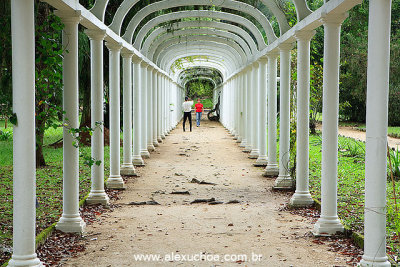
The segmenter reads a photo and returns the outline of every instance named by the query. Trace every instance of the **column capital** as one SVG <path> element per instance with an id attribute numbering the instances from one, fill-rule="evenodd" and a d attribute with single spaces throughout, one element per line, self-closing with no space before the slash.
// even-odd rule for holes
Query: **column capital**
<path id="1" fill-rule="evenodd" d="M 279 52 L 277 51 L 272 51 L 268 53 L 267 52 L 267 56 L 269 60 L 274 60 L 279 56 Z"/>
<path id="2" fill-rule="evenodd" d="M 149 64 L 147 67 L 148 70 L 151 71 L 154 69 L 156 69 L 151 65 Z"/>
<path id="3" fill-rule="evenodd" d="M 142 60 L 140 63 L 140 66 L 144 68 L 147 68 L 148 64 L 146 61 Z"/>
<path id="4" fill-rule="evenodd" d="M 258 59 L 258 60 L 260 64 L 267 64 L 268 60 L 268 57 L 267 56 L 263 56 Z"/>
<path id="5" fill-rule="evenodd" d="M 141 64 L 139 63 L 143 60 L 141 58 L 134 54 L 132 57 L 132 62 L 135 64 Z"/>
<path id="6" fill-rule="evenodd" d="M 292 44 L 294 43 L 280 43 L 278 46 L 278 47 L 280 50 L 281 51 L 288 51 L 292 50 L 294 45 Z"/>
<path id="7" fill-rule="evenodd" d="M 104 40 L 104 39 L 106 35 L 106 31 L 103 29 L 87 29 L 83 32 L 89 37 L 90 40 L 95 40 L 100 41 Z"/>
<path id="8" fill-rule="evenodd" d="M 310 41 L 312 39 L 316 32 L 315 30 L 296 30 L 294 36 L 295 37 L 297 41 Z"/>
<path id="9" fill-rule="evenodd" d="M 121 52 L 121 56 L 124 58 L 129 58 L 127 59 L 133 58 L 131 57 L 135 54 L 133 52 L 125 48 L 122 48 Z"/>
<path id="10" fill-rule="evenodd" d="M 251 64 L 252 68 L 258 68 L 259 67 L 259 63 L 256 61 Z"/>
<path id="11" fill-rule="evenodd" d="M 105 44 L 107 48 L 111 51 L 117 51 L 121 50 L 123 46 L 122 43 L 118 42 L 111 41 L 107 41 Z"/>
<path id="12" fill-rule="evenodd" d="M 346 13 L 332 14 L 327 14 L 325 13 L 321 15 L 320 21 L 325 25 L 340 26 L 343 22 L 348 16 L 349 15 L 348 12 L 344 12 Z"/>
<path id="13" fill-rule="evenodd" d="M 81 10 L 73 11 L 56 10 L 55 9 L 54 14 L 59 17 L 64 24 L 77 24 L 80 22 L 81 18 Z"/>

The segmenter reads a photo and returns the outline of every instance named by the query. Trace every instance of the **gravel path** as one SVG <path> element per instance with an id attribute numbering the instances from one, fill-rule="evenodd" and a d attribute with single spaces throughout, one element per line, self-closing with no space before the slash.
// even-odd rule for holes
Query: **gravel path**
<path id="1" fill-rule="evenodd" d="M 273 180 L 262 177 L 262 168 L 253 167 L 252 163 L 219 123 L 203 121 L 201 127 L 194 127 L 193 132 L 183 132 L 180 126 L 172 132 L 146 163 L 145 167 L 139 169 L 140 177 L 128 179 L 126 191 L 120 195 L 121 199 L 115 202 L 121 206 L 110 213 L 102 214 L 98 223 L 88 226 L 86 242 L 87 249 L 77 257 L 64 261 L 65 266 L 215 266 L 346 266 L 347 256 L 332 252 L 330 247 L 309 235 L 313 225 L 310 219 L 281 210 L 289 198 L 287 193 L 271 192 Z M 195 199 L 215 199 L 213 205 L 206 203 L 191 204 Z M 146 254 L 152 254 L 155 259 L 146 261 L 136 258 Z M 146 205 L 133 205 L 139 202 L 146 202 Z M 161 205 L 148 205 L 154 203 L 149 201 L 155 201 Z M 198 184 L 202 181 L 214 184 Z M 230 201 L 239 203 L 226 204 Z M 160 261 L 155 260 L 160 255 Z"/>

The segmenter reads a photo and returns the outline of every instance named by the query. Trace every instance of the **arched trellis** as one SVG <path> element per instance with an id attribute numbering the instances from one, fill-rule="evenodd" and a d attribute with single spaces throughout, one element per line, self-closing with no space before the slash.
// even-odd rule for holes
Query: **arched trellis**
<path id="1" fill-rule="evenodd" d="M 239 45 L 240 49 L 246 54 L 246 58 L 250 59 L 252 58 L 252 54 L 248 46 L 245 41 L 241 38 L 234 34 L 229 32 L 212 29 L 184 29 L 172 33 L 168 33 L 159 38 L 153 43 L 146 55 L 150 58 L 160 53 L 160 50 L 165 49 L 174 38 L 176 43 L 176 41 L 180 42 L 184 41 L 187 42 L 191 40 L 201 40 L 202 37 L 204 41 L 205 40 L 209 40 L 228 44 L 234 42 L 232 45 L 237 51 L 237 45 Z M 209 37 L 211 36 L 219 37 L 216 39 L 208 39 L 203 37 Z M 225 41 L 220 39 L 224 37 Z M 192 38 L 196 36 L 199 38 Z"/>
<path id="2" fill-rule="evenodd" d="M 260 109 L 258 122 L 264 126 L 268 116 L 268 161 L 266 175 L 277 171 L 275 139 L 276 131 L 276 69 L 278 53 L 280 55 L 281 99 L 287 94 L 289 83 L 289 52 L 294 41 L 298 46 L 298 82 L 297 86 L 298 106 L 297 189 L 291 201 L 293 205 L 308 205 L 311 200 L 308 189 L 308 140 L 309 44 L 315 28 L 323 25 L 325 29 L 324 76 L 322 203 L 322 213 L 313 230 L 317 233 L 330 233 L 342 229 L 336 213 L 337 161 L 337 128 L 340 25 L 346 17 L 345 13 L 360 1 L 350 0 L 331 0 L 312 13 L 304 0 L 293 0 L 297 13 L 298 22 L 294 28 L 284 27 L 282 14 L 278 14 L 276 3 L 266 0 L 262 1 L 277 18 L 282 35 L 276 40 L 269 38 L 267 47 L 263 35 L 253 23 L 240 16 L 225 12 L 205 11 L 181 11 L 163 15 L 151 20 L 140 29 L 133 45 L 131 43 L 134 32 L 126 32 L 123 39 L 118 32 L 104 24 L 104 16 L 108 0 L 97 0 L 91 12 L 73 0 L 46 0 L 55 7 L 66 26 L 65 31 L 69 37 L 66 43 L 69 53 L 64 54 L 64 85 L 66 112 L 73 112 L 74 122 L 79 108 L 75 101 L 77 70 L 77 27 L 79 23 L 88 29 L 86 33 L 91 39 L 93 118 L 102 121 L 102 81 L 103 45 L 105 39 L 110 58 L 110 94 L 117 102 L 119 90 L 119 60 L 123 57 L 124 92 L 130 91 L 129 80 L 133 67 L 134 109 L 139 108 L 143 116 L 150 110 L 148 121 L 135 118 L 136 123 L 140 122 L 144 140 L 139 140 L 143 150 L 148 150 L 149 141 L 160 143 L 180 119 L 180 114 L 169 115 L 167 101 L 173 99 L 179 104 L 184 96 L 182 90 L 165 71 L 138 52 L 150 31 L 162 23 L 198 17 L 224 21 L 228 24 L 235 24 L 245 28 L 257 44 L 260 56 L 252 62 L 237 60 L 235 52 L 222 64 L 217 64 L 217 60 L 227 54 L 215 47 L 209 48 L 214 42 L 203 42 L 204 50 L 211 53 L 212 63 L 200 60 L 182 65 L 190 66 L 197 62 L 201 65 L 220 66 L 224 75 L 229 75 L 219 89 L 222 100 L 222 124 L 239 140 L 248 141 L 248 145 L 257 146 L 257 135 L 266 136 L 264 127 L 247 127 L 239 112 L 251 117 Z M 388 72 L 390 21 L 390 0 L 370 0 L 368 74 L 366 168 L 365 251 L 361 266 L 389 266 L 383 243 L 385 236 L 385 200 L 387 116 Z M 33 114 L 34 80 L 34 19 L 33 0 L 12 0 L 12 7 L 14 109 L 19 122 L 14 131 L 14 177 L 15 207 L 14 214 L 15 244 L 10 266 L 22 265 L 39 266 L 40 262 L 34 253 L 34 155 L 32 146 L 26 146 L 26 142 L 34 144 Z M 82 231 L 84 226 L 77 210 L 76 185 L 75 180 L 65 183 L 65 211 L 57 227 L 66 231 Z M 180 52 L 187 55 L 196 55 L 194 49 L 203 47 L 192 46 L 190 52 L 176 49 L 159 56 L 159 64 L 167 71 Z M 65 148 L 64 175 L 74 180 L 79 174 L 71 162 L 78 155 L 70 148 Z M 107 202 L 102 180 L 97 178 L 93 181 L 90 202 Z M 287 110 L 281 110 L 281 129 L 280 150 L 287 150 Z M 111 132 L 112 140 L 112 155 L 118 154 L 119 144 L 119 127 L 113 126 Z M 93 134 L 93 150 L 101 156 L 104 150 L 101 144 L 102 134 L 98 131 Z M 118 158 L 114 158 L 111 168 L 113 175 L 108 184 L 119 180 Z M 279 168 L 278 186 L 286 186 L 292 180 Z M 93 172 L 101 178 L 104 166 L 95 166 Z M 268 91 L 268 112 L 263 110 L 266 91 L 266 87 Z M 112 115 L 114 121 L 119 122 L 115 112 L 117 104 L 113 104 Z M 139 2 L 125 0 L 120 7 Z M 264 156 L 261 139 L 259 157 Z M 287 101 L 281 103 L 281 108 L 289 106 Z M 269 76 L 268 82 L 264 77 L 267 72 Z M 150 101 L 154 95 L 157 103 Z M 134 141 L 134 149 L 139 145 Z M 68 139 L 64 135 L 64 144 Z"/>
<path id="3" fill-rule="evenodd" d="M 191 18 L 209 18 L 222 20 L 241 24 L 251 32 L 257 42 L 259 51 L 260 50 L 267 47 L 264 41 L 264 38 L 258 28 L 250 21 L 243 17 L 236 15 L 228 13 L 222 12 L 209 11 L 201 10 L 197 10 L 193 11 L 182 11 L 173 13 L 173 17 L 169 14 L 162 15 L 148 21 L 139 31 L 137 35 L 133 44 L 136 49 L 139 49 L 140 45 L 143 41 L 148 32 L 153 28 L 162 23 L 168 22 L 172 20 Z M 129 33 L 125 33 L 123 38 L 129 42 L 133 40 L 133 32 Z"/>
<path id="4" fill-rule="evenodd" d="M 174 34 L 185 28 L 192 28 L 197 27 L 200 29 L 208 28 L 206 29 L 224 30 L 228 32 L 232 32 L 241 38 L 247 45 L 251 51 L 252 54 L 256 54 L 257 50 L 257 45 L 251 37 L 246 31 L 239 27 L 225 23 L 220 22 L 216 21 L 210 21 L 199 20 L 195 21 L 185 21 L 173 23 L 169 28 L 159 27 L 155 30 L 145 39 L 142 50 L 139 51 L 147 56 L 150 47 L 154 46 L 153 43 L 170 31 Z"/>
<path id="5" fill-rule="evenodd" d="M 222 80 L 225 80 L 228 74 L 225 72 L 229 71 L 228 66 L 221 64 L 221 61 L 217 59 L 194 59 L 193 62 L 183 62 L 182 64 L 182 68 L 173 72 L 171 71 L 172 76 L 174 80 L 178 80 L 180 73 L 186 69 L 190 68 L 199 67 L 205 67 L 213 69 L 217 69 L 221 74 Z"/>

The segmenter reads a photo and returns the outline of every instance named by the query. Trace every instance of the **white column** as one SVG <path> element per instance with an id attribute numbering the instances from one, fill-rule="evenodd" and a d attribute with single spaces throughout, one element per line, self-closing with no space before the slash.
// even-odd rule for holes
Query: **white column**
<path id="1" fill-rule="evenodd" d="M 166 81 L 166 77 L 164 76 L 162 76 L 161 81 L 162 79 L 161 94 L 161 99 L 160 97 L 161 103 L 161 138 L 164 139 L 166 139 L 165 138 L 166 130 L 165 132 L 166 127 L 165 126 L 166 120 L 165 115 L 166 117 L 165 110 L 166 110 L 165 105 L 165 99 Z"/>
<path id="2" fill-rule="evenodd" d="M 162 74 L 160 73 L 158 73 L 157 78 L 158 82 L 157 83 L 157 115 L 157 141 L 160 143 L 164 142 L 162 140 L 161 134 L 162 136 L 162 104 L 161 99 L 162 81 Z"/>
<path id="3" fill-rule="evenodd" d="M 103 102 L 103 40 L 105 36 L 105 30 L 86 30 L 85 33 L 89 36 L 91 47 L 91 128 L 94 129 L 91 140 L 91 157 L 97 161 L 101 161 L 100 165 L 93 164 L 91 168 L 91 181 L 92 181 L 90 194 L 86 200 L 86 203 L 91 204 L 99 204 L 108 205 L 109 199 L 104 190 L 104 125 Z"/>
<path id="4" fill-rule="evenodd" d="M 343 232 L 344 228 L 339 219 L 337 213 L 337 174 L 338 152 L 338 129 L 339 107 L 339 75 L 340 53 L 340 26 L 345 17 L 344 15 L 340 16 L 336 15 L 327 17 L 323 19 L 324 27 L 324 42 L 323 85 L 322 138 L 322 160 L 321 183 L 321 215 L 314 227 L 314 234 L 318 235 L 323 234 L 334 234 L 337 232 Z"/>
<path id="5" fill-rule="evenodd" d="M 387 169 L 386 148 L 387 150 L 387 138 L 389 79 L 390 49 L 391 5 L 391 0 L 371 0 L 369 8 L 368 50 L 367 91 L 366 128 L 366 146 L 365 169 L 365 195 L 364 254 L 361 262 L 361 266 L 390 266 L 386 254 L 386 191 Z"/>
<path id="6" fill-rule="evenodd" d="M 270 177 L 276 177 L 279 173 L 279 169 L 277 161 L 277 143 L 276 139 L 277 121 L 277 82 L 276 78 L 277 74 L 277 58 L 279 54 L 276 52 L 272 52 L 267 54 L 268 60 L 268 117 L 267 121 L 268 127 L 268 163 L 264 175 Z"/>
<path id="7" fill-rule="evenodd" d="M 123 59 L 123 162 L 120 169 L 121 175 L 133 176 L 137 176 L 132 160 L 132 147 L 133 143 L 132 134 L 132 74 L 132 59 L 133 53 L 127 50 L 123 50 L 121 54 Z"/>
<path id="8" fill-rule="evenodd" d="M 141 76 L 140 71 L 140 64 L 141 60 L 137 57 L 133 57 L 132 62 L 133 60 L 133 110 L 134 108 L 133 114 L 134 118 L 133 119 L 133 165 L 138 166 L 144 166 L 144 162 L 140 152 L 141 144 L 141 130 L 142 124 L 141 120 L 142 120 L 140 112 L 141 106 L 141 98 L 142 100 L 141 91 L 141 84 L 140 80 Z"/>
<path id="9" fill-rule="evenodd" d="M 243 130 L 242 135 L 242 140 L 239 146 L 239 147 L 244 148 L 247 146 L 247 138 L 248 132 L 247 121 L 248 116 L 247 111 L 247 89 L 248 91 L 247 84 L 247 79 L 246 70 L 243 70 L 241 76 L 242 74 L 241 91 L 242 117 L 241 126 Z"/>
<path id="10" fill-rule="evenodd" d="M 296 166 L 296 190 L 290 201 L 290 204 L 296 206 L 304 206 L 313 204 L 313 200 L 309 191 L 309 108 L 310 86 L 310 42 L 316 31 L 301 31 L 296 33 L 296 37 L 298 44 L 297 80 L 297 152 L 296 159 L 297 157 Z"/>
<path id="11" fill-rule="evenodd" d="M 280 149 L 279 175 L 275 182 L 274 188 L 283 188 L 281 189 L 290 188 L 293 186 L 293 180 L 290 176 L 289 172 L 290 154 L 290 59 L 290 52 L 293 44 L 282 44 L 279 46 L 280 50 L 280 138 L 279 151 Z"/>
<path id="12" fill-rule="evenodd" d="M 242 86 L 242 78 L 243 80 L 242 74 L 239 73 L 238 76 L 236 83 L 236 88 L 237 88 L 236 92 L 237 98 L 236 96 L 237 114 L 237 124 L 238 130 L 236 143 L 241 143 L 243 137 L 242 118 L 242 98 L 241 94 L 243 89 Z"/>
<path id="13" fill-rule="evenodd" d="M 148 151 L 154 151 L 155 149 L 154 145 L 153 144 L 153 102 L 152 100 L 153 96 L 152 91 L 153 93 L 153 83 L 152 72 L 154 68 L 150 66 L 148 66 L 147 71 L 147 131 L 147 147 Z"/>
<path id="14" fill-rule="evenodd" d="M 35 158 L 35 59 L 34 18 L 34 0 L 12 0 L 11 5 L 12 49 L 13 112 L 17 115 L 18 122 L 13 129 L 13 252 L 12 257 L 8 264 L 10 266 L 43 266 L 35 252 L 35 231 L 36 211 L 35 204 L 36 193 L 35 171 L 36 169 Z"/>
<path id="15" fill-rule="evenodd" d="M 141 136 L 140 153 L 143 159 L 144 158 L 150 158 L 150 154 L 147 148 L 147 141 L 148 137 L 147 134 L 148 118 L 147 109 L 148 103 L 147 94 L 148 90 L 147 85 L 147 64 L 143 60 L 140 65 L 140 70 L 141 76 L 140 80 L 141 100 L 140 106 L 141 128 Z"/>
<path id="16" fill-rule="evenodd" d="M 63 32 L 63 46 L 64 50 L 63 57 L 63 84 L 64 82 L 63 95 L 64 124 L 69 126 L 63 128 L 63 214 L 56 226 L 57 229 L 64 232 L 75 232 L 79 233 L 84 231 L 85 227 L 85 223 L 79 213 L 79 148 L 73 145 L 77 134 L 70 133 L 68 129 L 72 128 L 76 129 L 79 128 L 79 86 L 78 63 L 78 26 L 80 19 L 80 13 L 75 14 L 71 12 L 57 12 L 56 15 L 60 17 L 65 26 Z"/>
<path id="17" fill-rule="evenodd" d="M 251 86 L 252 94 L 252 106 L 251 104 L 252 112 L 252 139 L 251 137 L 252 143 L 252 149 L 250 153 L 249 158 L 253 159 L 257 159 L 259 156 L 259 134 L 258 130 L 259 126 L 259 112 L 258 107 L 259 103 L 258 98 L 259 98 L 259 94 L 258 89 L 259 91 L 258 80 L 259 64 L 260 63 L 257 62 L 253 63 L 252 76 L 251 80 L 252 80 Z"/>
<path id="18" fill-rule="evenodd" d="M 252 67 L 249 67 L 249 68 L 245 75 L 246 75 L 246 85 L 245 83 L 246 89 L 246 97 L 245 95 L 246 101 L 246 126 L 247 130 L 246 139 L 246 145 L 244 149 L 243 148 L 243 152 L 248 153 L 250 153 L 252 149 L 252 115 L 252 96 L 251 79 L 252 79 L 251 75 L 252 71 Z"/>
<path id="19" fill-rule="evenodd" d="M 153 110 L 153 120 L 152 118 L 153 124 L 153 143 L 154 147 L 158 147 L 159 145 L 157 138 L 157 127 L 158 113 L 157 98 L 157 91 L 158 83 L 157 74 L 157 70 L 155 69 L 153 69 L 152 78 L 153 79 L 152 94 Z"/>
<path id="20" fill-rule="evenodd" d="M 267 66 L 268 58 L 261 58 L 259 63 L 260 67 L 259 66 L 258 85 L 259 95 L 258 99 L 259 125 L 258 129 L 259 133 L 259 155 L 255 164 L 255 166 L 266 166 L 268 162 L 267 153 Z"/>
<path id="21" fill-rule="evenodd" d="M 109 96 L 110 100 L 109 104 L 109 108 L 110 136 L 110 175 L 106 183 L 108 188 L 117 189 L 125 189 L 125 185 L 123 180 L 120 174 L 120 51 L 123 45 L 119 43 L 106 42 L 106 46 L 109 50 Z"/>

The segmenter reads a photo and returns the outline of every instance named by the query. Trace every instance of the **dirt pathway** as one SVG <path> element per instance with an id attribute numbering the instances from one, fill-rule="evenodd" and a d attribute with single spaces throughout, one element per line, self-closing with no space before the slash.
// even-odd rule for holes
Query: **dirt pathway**
<path id="1" fill-rule="evenodd" d="M 365 142 L 366 140 L 366 133 L 362 131 L 357 130 L 352 127 L 348 127 L 340 126 L 339 129 L 339 135 L 341 135 L 347 137 L 351 137 L 351 138 Z M 400 139 L 388 136 L 388 143 L 389 147 L 394 148 L 400 146 Z M 318 130 L 321 130 L 323 126 L 319 125 L 317 127 Z"/>
<path id="2" fill-rule="evenodd" d="M 274 180 L 262 177 L 262 168 L 252 167 L 251 162 L 222 127 L 218 123 L 203 121 L 201 128 L 194 127 L 193 132 L 182 132 L 181 126 L 173 131 L 140 170 L 141 177 L 128 179 L 127 188 L 118 202 L 121 206 L 112 212 L 101 215 L 100 222 L 87 227 L 87 249 L 79 257 L 67 260 L 63 263 L 68 266 L 235 266 L 346 266 L 346 257 L 327 250 L 328 246 L 317 242 L 308 234 L 312 227 L 309 219 L 278 210 L 287 202 L 287 195 L 270 191 Z M 127 205 L 131 202 L 149 201 L 153 200 L 162 205 Z M 204 203 L 190 204 L 193 200 L 215 198 L 215 205 Z M 134 259 L 146 255 L 154 258 L 149 261 Z M 194 179 L 216 184 L 214 185 L 193 183 Z M 170 194 L 188 190 L 189 194 Z M 230 201 L 237 201 L 240 203 L 226 204 Z M 160 261 L 155 260 L 160 255 Z"/>

